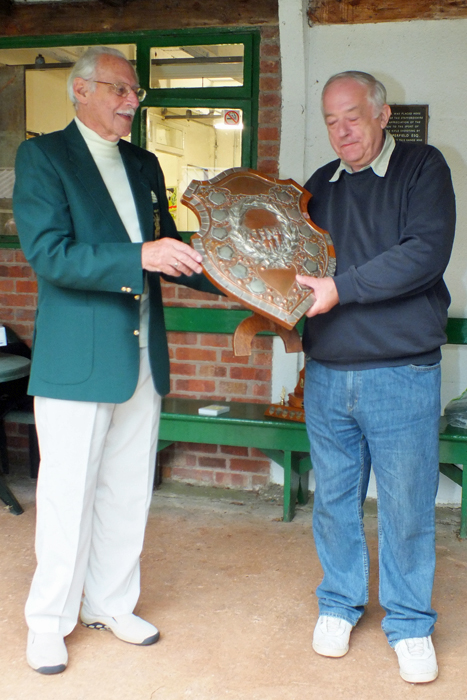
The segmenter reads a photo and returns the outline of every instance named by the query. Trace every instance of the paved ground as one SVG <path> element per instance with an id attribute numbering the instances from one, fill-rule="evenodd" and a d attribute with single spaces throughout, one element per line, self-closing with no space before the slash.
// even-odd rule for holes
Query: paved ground
<path id="1" fill-rule="evenodd" d="M 433 602 L 440 615 L 434 638 L 441 672 L 437 682 L 423 686 L 409 685 L 399 678 L 397 661 L 380 628 L 382 613 L 377 601 L 377 549 L 375 504 L 368 504 L 366 522 L 372 561 L 371 598 L 366 614 L 353 633 L 349 655 L 339 660 L 321 658 L 311 650 L 311 637 L 318 610 L 314 590 L 321 576 L 311 534 L 311 504 L 300 508 L 293 523 L 281 522 L 280 488 L 259 496 L 237 492 L 165 485 L 154 495 L 142 563 L 143 589 L 137 612 L 161 628 L 161 641 L 152 647 L 140 648 L 118 641 L 111 633 L 88 630 L 79 625 L 67 639 L 70 659 L 66 673 L 46 678 L 29 669 L 25 660 L 26 629 L 23 608 L 33 570 L 34 492 L 29 478 L 18 476 L 9 481 L 26 510 L 20 517 L 0 509 L 0 550 L 2 566 L 0 574 L 0 700 L 322 700 L 404 700 L 408 698 L 467 700 L 467 603 L 467 542 L 457 540 L 459 511 L 445 508 L 438 510 L 438 568 Z"/>

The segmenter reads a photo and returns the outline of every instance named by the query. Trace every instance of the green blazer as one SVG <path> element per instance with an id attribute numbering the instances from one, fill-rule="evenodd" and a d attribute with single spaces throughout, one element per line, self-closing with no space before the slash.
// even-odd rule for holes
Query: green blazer
<path id="1" fill-rule="evenodd" d="M 66 129 L 23 142 L 17 152 L 15 185 L 13 199 L 14 216 L 24 254 L 38 277 L 38 298 L 29 389 L 29 394 L 62 399 L 117 403 L 127 401 L 135 391 L 139 373 L 139 297 L 143 293 L 145 274 L 148 278 L 150 299 L 149 354 L 156 391 L 162 396 L 169 392 L 169 360 L 160 285 L 160 274 L 144 273 L 141 266 L 141 244 L 132 243 L 82 136 L 74 121 Z M 163 173 L 155 155 L 120 139 L 119 147 L 135 201 L 143 240 L 150 241 L 155 237 L 155 219 L 160 218 L 160 235 L 180 238 L 168 210 Z M 202 274 L 170 279 L 204 291 L 220 293 Z"/>

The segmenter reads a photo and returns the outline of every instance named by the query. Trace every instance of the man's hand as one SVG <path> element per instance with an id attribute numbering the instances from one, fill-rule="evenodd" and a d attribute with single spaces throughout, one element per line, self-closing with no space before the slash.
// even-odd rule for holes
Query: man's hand
<path id="1" fill-rule="evenodd" d="M 330 277 L 317 278 L 309 276 L 296 275 L 296 279 L 299 284 L 310 288 L 313 290 L 315 300 L 306 313 L 306 317 L 312 317 L 327 312 L 340 302 L 336 286 L 334 280 Z"/>
<path id="2" fill-rule="evenodd" d="M 193 272 L 198 273 L 202 273 L 202 268 L 200 264 L 202 261 L 202 256 L 196 251 L 188 245 L 176 239 L 166 237 L 156 241 L 143 243 L 142 248 L 142 265 L 143 269 L 153 272 L 160 272 L 168 275 L 177 277 L 183 274 L 190 276 Z"/>

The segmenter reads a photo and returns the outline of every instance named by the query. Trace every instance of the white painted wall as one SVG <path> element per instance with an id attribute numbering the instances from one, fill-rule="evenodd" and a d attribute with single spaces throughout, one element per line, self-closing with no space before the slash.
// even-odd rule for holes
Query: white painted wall
<path id="1" fill-rule="evenodd" d="M 467 69 L 467 20 L 441 20 L 353 25 L 317 26 L 309 27 L 306 18 L 306 0 L 279 0 L 279 13 L 283 80 L 282 143 L 280 158 L 280 177 L 293 177 L 301 184 L 319 167 L 336 157 L 329 144 L 320 109 L 321 90 L 328 77 L 337 72 L 353 69 L 371 72 L 386 85 L 389 103 L 429 104 L 428 142 L 442 151 L 451 169 L 457 199 L 458 221 L 455 247 L 445 278 L 452 296 L 450 316 L 467 316 L 467 241 L 464 233 L 467 228 L 467 200 L 465 196 L 467 181 L 467 116 L 465 92 Z M 447 347 L 443 348 L 442 377 L 442 406 L 467 387 L 467 348 Z M 444 503 L 460 503 L 460 488 L 442 475 L 438 501 Z M 273 386 L 280 386 L 281 360 L 280 356 L 273 362 Z M 281 475 L 278 467 L 272 469 L 272 478 L 279 480 Z M 282 382 L 293 383 L 294 379 L 287 375 Z M 370 495 L 375 495 L 373 483 Z"/>

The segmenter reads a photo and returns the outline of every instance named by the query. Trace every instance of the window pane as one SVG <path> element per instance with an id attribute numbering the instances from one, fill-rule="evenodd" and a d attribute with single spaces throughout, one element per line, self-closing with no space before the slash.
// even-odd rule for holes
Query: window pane
<path id="1" fill-rule="evenodd" d="M 224 170 L 241 165 L 242 136 L 242 111 L 237 109 L 228 110 L 211 108 L 184 109 L 151 107 L 146 110 L 147 138 L 147 149 L 157 155 L 164 173 L 170 209 L 179 230 L 184 231 L 198 231 L 198 220 L 191 210 L 180 204 L 180 198 L 192 180 L 203 180 L 210 179 Z M 224 128 L 226 120 L 228 128 Z"/>
<path id="2" fill-rule="evenodd" d="M 170 47 L 157 48 L 152 47 L 151 55 L 150 88 L 174 88 L 233 87 L 243 85 L 244 44 L 220 44 L 218 45 Z"/>

